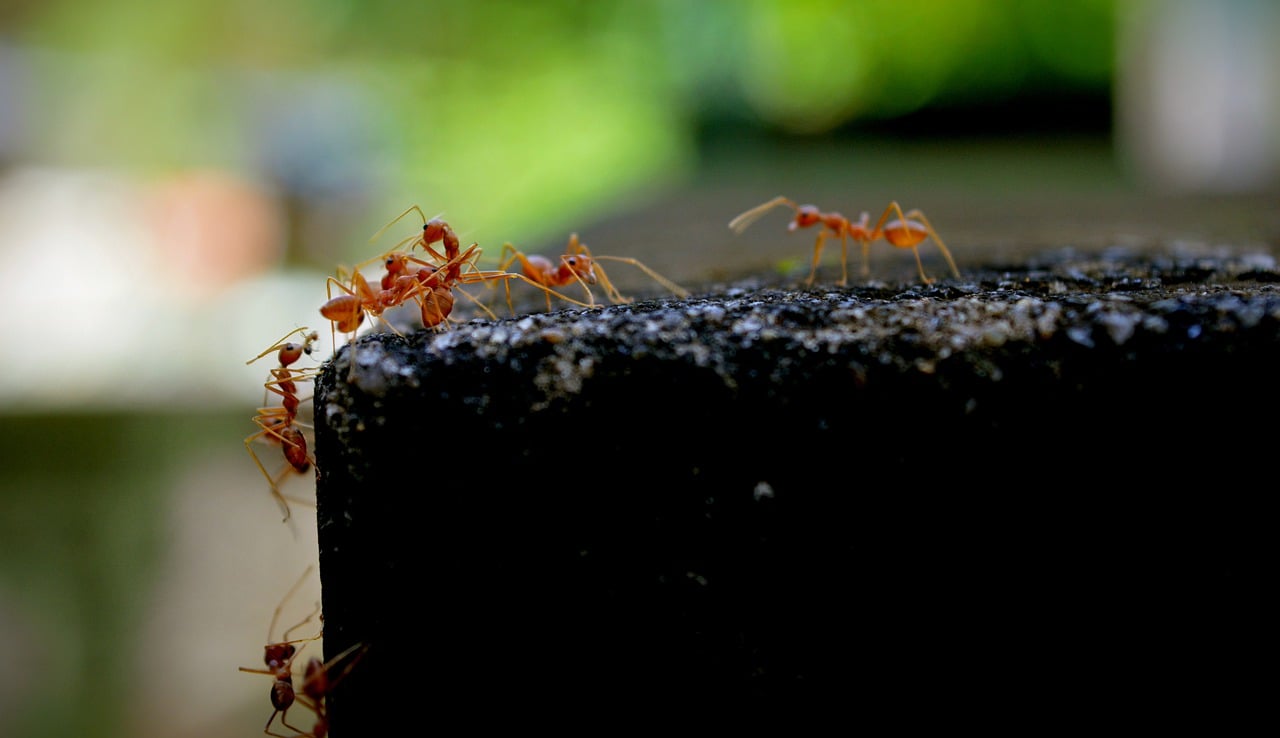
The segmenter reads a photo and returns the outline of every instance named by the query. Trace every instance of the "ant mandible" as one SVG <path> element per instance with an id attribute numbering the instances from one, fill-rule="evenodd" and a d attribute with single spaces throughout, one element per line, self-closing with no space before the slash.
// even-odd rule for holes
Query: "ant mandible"
<path id="1" fill-rule="evenodd" d="M 740 233 L 766 212 L 778 206 L 789 206 L 795 213 L 788 227 L 789 231 L 821 225 L 815 244 L 810 274 L 805 285 L 813 285 L 819 259 L 825 240 L 830 237 L 841 238 L 842 253 L 841 257 L 842 277 L 838 284 L 844 287 L 847 283 L 847 238 L 861 243 L 863 256 L 862 275 L 869 276 L 869 250 L 872 243 L 882 238 L 895 248 L 912 248 L 922 281 L 927 285 L 936 281 L 926 276 L 917 246 L 927 238 L 931 238 L 938 246 L 955 276 L 959 278 L 960 274 L 949 251 L 921 210 L 914 209 L 904 214 L 897 201 L 890 201 L 874 227 L 869 227 L 870 215 L 864 211 L 857 222 L 853 222 L 837 212 L 825 212 L 810 204 L 801 205 L 781 195 L 739 214 L 727 224 L 736 233 Z M 888 221 L 890 214 L 896 214 L 896 220 Z"/>
<path id="2" fill-rule="evenodd" d="M 680 298 L 689 297 L 689 292 L 634 258 L 592 254 L 589 248 L 581 242 L 577 233 L 571 233 L 565 252 L 559 256 L 558 263 L 542 255 L 526 255 L 509 243 L 504 244 L 500 257 L 500 269 L 506 270 L 516 261 L 520 262 L 522 274 L 525 280 L 545 289 L 547 300 L 547 310 L 551 310 L 551 297 L 554 292 L 548 288 L 561 287 L 576 282 L 582 286 L 590 302 L 585 307 L 597 307 L 589 285 L 599 284 L 609 299 L 616 304 L 628 304 L 633 300 L 624 296 L 615 288 L 599 261 L 604 260 L 623 262 L 637 267 Z M 507 287 L 507 298 L 509 309 L 511 305 L 509 281 Z M 569 300 L 579 305 L 584 305 L 576 300 Z"/>
<path id="3" fill-rule="evenodd" d="M 281 396 L 280 406 L 259 407 L 253 419 L 259 430 L 243 439 L 246 449 L 268 482 L 273 496 L 284 513 L 283 521 L 288 521 L 291 515 L 289 500 L 305 504 L 303 500 L 288 497 L 279 490 L 284 476 L 291 470 L 299 474 L 306 473 L 312 465 L 306 437 L 297 420 L 298 408 L 303 399 L 297 395 L 297 381 L 310 381 L 315 375 L 315 369 L 293 369 L 289 367 L 303 356 L 312 354 L 312 344 L 318 340 L 318 333 L 303 326 L 290 332 L 261 353 L 245 363 L 250 364 L 275 351 L 280 365 L 270 370 L 270 379 L 264 383 L 264 399 L 267 391 Z M 287 464 L 275 478 L 268 472 L 253 448 L 253 441 L 263 439 L 280 443 Z M 302 343 L 287 340 L 295 335 L 301 335 Z"/>

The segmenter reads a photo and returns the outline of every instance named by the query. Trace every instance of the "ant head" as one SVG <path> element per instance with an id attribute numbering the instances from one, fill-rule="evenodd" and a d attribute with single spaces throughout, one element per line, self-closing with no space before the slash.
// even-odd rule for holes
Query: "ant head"
<path id="1" fill-rule="evenodd" d="M 564 255 L 561 257 L 563 265 L 573 272 L 578 278 L 589 284 L 595 284 L 596 282 L 593 265 L 593 259 L 589 256 L 582 254 L 576 254 L 574 255 Z"/>
<path id="2" fill-rule="evenodd" d="M 416 277 L 419 283 L 428 287 L 434 287 L 438 286 L 437 280 L 433 277 L 438 273 L 439 269 L 433 265 L 424 265 L 417 270 Z"/>
<path id="3" fill-rule="evenodd" d="M 818 208 L 813 205 L 802 205 L 797 208 L 795 216 L 787 228 L 791 231 L 811 226 L 821 221 L 821 214 Z"/>
<path id="4" fill-rule="evenodd" d="M 276 643 L 266 645 L 264 651 L 264 662 L 269 668 L 273 669 L 281 667 L 285 664 L 293 657 L 296 652 L 296 647 L 291 643 Z"/>
<path id="5" fill-rule="evenodd" d="M 434 243 L 443 239 L 447 232 L 451 230 L 449 225 L 443 220 L 439 218 L 433 218 L 423 225 L 423 240 L 425 244 L 429 244 Z"/>

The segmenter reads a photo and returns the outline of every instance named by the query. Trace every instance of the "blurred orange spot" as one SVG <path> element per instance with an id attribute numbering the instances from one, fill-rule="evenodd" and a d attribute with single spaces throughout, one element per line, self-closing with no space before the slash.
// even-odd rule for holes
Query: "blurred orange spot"
<path id="1" fill-rule="evenodd" d="M 229 173 L 218 171 L 184 172 L 159 182 L 149 197 L 147 212 L 165 282 L 182 295 L 198 300 L 210 297 L 241 280 L 255 276 L 278 265 L 284 254 L 285 219 L 282 208 L 275 196 L 250 182 Z"/>

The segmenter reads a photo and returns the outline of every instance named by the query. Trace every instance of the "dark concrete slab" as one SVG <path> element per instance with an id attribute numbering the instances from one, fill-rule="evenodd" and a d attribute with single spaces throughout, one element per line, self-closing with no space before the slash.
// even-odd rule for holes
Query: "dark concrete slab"
<path id="1" fill-rule="evenodd" d="M 1077 689 L 1085 678 L 1094 697 L 1160 686 L 1167 691 L 1247 695 L 1261 688 L 1244 675 L 1264 626 L 1262 603 L 1273 579 L 1267 557 L 1280 363 L 1280 271 L 1271 255 L 1212 253 L 1158 255 L 1067 250 L 1010 265 L 992 264 L 933 285 L 781 286 L 754 281 L 705 286 L 687 300 L 659 297 L 627 305 L 472 321 L 443 332 L 374 335 L 356 343 L 353 381 L 344 348 L 315 382 L 317 497 L 326 650 L 332 654 L 360 641 L 372 646 L 332 699 L 333 736 L 371 734 L 410 713 L 516 724 L 533 708 L 557 715 L 664 713 L 680 706 L 865 702 L 908 705 L 916 700 Z"/>

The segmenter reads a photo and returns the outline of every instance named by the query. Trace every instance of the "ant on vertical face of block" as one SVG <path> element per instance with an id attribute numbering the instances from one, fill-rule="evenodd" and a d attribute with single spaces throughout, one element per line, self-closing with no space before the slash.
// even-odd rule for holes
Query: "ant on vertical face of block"
<path id="1" fill-rule="evenodd" d="M 264 406 L 259 408 L 252 420 L 259 430 L 243 439 L 246 449 L 268 482 L 273 496 L 282 509 L 285 522 L 291 517 L 290 500 L 305 504 L 305 501 L 286 496 L 279 488 L 288 473 L 303 474 L 310 470 L 313 461 L 308 449 L 307 439 L 297 418 L 299 406 L 306 398 L 299 397 L 297 382 L 313 380 L 317 370 L 313 368 L 299 369 L 290 368 L 305 355 L 311 355 L 318 333 L 305 327 L 291 331 L 258 355 L 248 360 L 245 364 L 250 364 L 275 351 L 280 366 L 270 369 L 269 378 L 264 384 Z M 280 444 L 287 465 L 276 475 L 269 474 L 253 447 L 253 443 L 259 440 Z M 272 393 L 280 397 L 281 405 L 265 406 L 266 396 Z M 293 336 L 300 336 L 301 341 L 290 341 Z"/>
<path id="2" fill-rule="evenodd" d="M 738 215 L 729 222 L 729 227 L 739 234 L 765 213 L 780 205 L 792 208 L 794 215 L 788 226 L 789 231 L 820 225 L 814 248 L 810 275 L 806 281 L 807 286 L 813 284 L 820 255 L 826 239 L 836 237 L 841 239 L 842 252 L 841 257 L 842 277 L 838 284 L 844 287 L 847 283 L 847 241 L 851 239 L 861 244 L 863 256 L 862 275 L 869 276 L 869 250 L 872 243 L 882 238 L 895 248 L 912 248 L 922 281 L 927 285 L 936 281 L 926 276 L 917 246 L 930 237 L 938 246 L 955 276 L 959 278 L 960 274 L 949 251 L 921 210 L 915 209 L 904 213 L 896 201 L 890 201 L 873 228 L 870 224 L 870 214 L 864 211 L 857 222 L 851 221 L 838 212 L 825 212 L 810 204 L 801 205 L 786 197 L 778 196 Z M 897 217 L 893 220 L 888 220 L 891 214 Z"/>
<path id="3" fill-rule="evenodd" d="M 322 638 L 322 632 L 308 638 L 290 639 L 290 634 L 310 621 L 319 611 L 319 603 L 308 616 L 285 631 L 279 640 L 272 640 L 281 611 L 315 567 L 309 565 L 303 574 L 284 596 L 275 609 L 269 627 L 263 658 L 265 668 L 238 667 L 241 672 L 269 675 L 274 679 L 269 696 L 273 711 L 264 728 L 264 733 L 281 738 L 291 738 L 280 733 L 272 732 L 271 727 L 278 714 L 283 725 L 297 735 L 304 732 L 288 722 L 288 710 L 299 700 L 293 681 L 293 665 L 300 652 L 309 643 Z"/>
<path id="4" fill-rule="evenodd" d="M 555 260 L 541 255 L 526 255 L 510 243 L 504 244 L 499 268 L 505 270 L 519 262 L 523 279 L 545 289 L 547 300 L 547 310 L 551 310 L 551 296 L 556 293 L 549 288 L 566 286 L 575 282 L 582 286 L 587 296 L 587 304 L 574 300 L 568 301 L 587 307 L 597 307 L 589 285 L 599 285 L 613 304 L 629 304 L 633 299 L 624 296 L 615 288 L 600 262 L 615 261 L 635 266 L 678 297 L 689 297 L 689 292 L 634 258 L 593 254 L 587 246 L 581 242 L 577 233 L 571 233 L 565 252 Z M 511 308 L 509 282 L 506 299 Z"/>
<path id="5" fill-rule="evenodd" d="M 370 646 L 366 643 L 356 643 L 325 662 L 314 656 L 308 661 L 304 670 L 300 694 L 296 696 L 297 703 L 305 706 L 316 714 L 316 720 L 310 732 L 299 731 L 299 736 L 307 738 L 325 738 L 328 734 L 329 724 L 328 697 L 338 685 L 356 666 L 364 656 Z M 340 663 L 342 667 L 334 674 Z"/>

